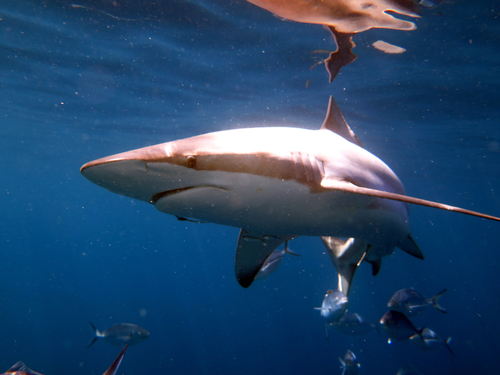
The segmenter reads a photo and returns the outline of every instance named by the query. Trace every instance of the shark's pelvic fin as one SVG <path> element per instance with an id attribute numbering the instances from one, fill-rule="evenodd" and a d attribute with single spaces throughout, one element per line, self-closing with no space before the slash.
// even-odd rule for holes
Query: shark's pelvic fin
<path id="1" fill-rule="evenodd" d="M 321 238 L 336 269 L 338 274 L 338 289 L 347 296 L 349 295 L 351 283 L 358 266 L 363 259 L 369 246 L 363 240 L 352 238 L 345 240 L 339 238 L 327 236 L 320 237 Z"/>
<path id="2" fill-rule="evenodd" d="M 289 236 L 284 238 L 272 235 L 265 235 L 250 233 L 244 229 L 241 229 L 239 237 L 235 260 L 235 272 L 238 283 L 245 288 L 249 287 L 267 258 L 279 245 L 290 239 L 294 238 L 294 236 Z"/>
<path id="3" fill-rule="evenodd" d="M 400 241 L 397 245 L 400 249 L 413 256 L 420 259 L 424 259 L 424 255 L 423 254 L 414 240 L 411 236 L 412 235 L 408 235 L 407 237 Z"/>
<path id="4" fill-rule="evenodd" d="M 331 131 L 341 136 L 352 143 L 357 145 L 363 147 L 357 136 L 354 133 L 346 122 L 333 96 L 330 96 L 328 108 L 326 116 L 322 126 L 320 129 L 326 129 Z"/>

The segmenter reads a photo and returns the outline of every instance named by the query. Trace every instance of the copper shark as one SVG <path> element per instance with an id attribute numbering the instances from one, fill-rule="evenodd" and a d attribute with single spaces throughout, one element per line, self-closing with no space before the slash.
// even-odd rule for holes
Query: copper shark
<path id="1" fill-rule="evenodd" d="M 422 253 L 410 235 L 408 216 L 408 203 L 455 211 L 499 221 L 499 218 L 459 208 L 407 196 L 399 178 L 382 160 L 365 150 L 346 122 L 334 100 L 331 97 L 325 121 L 319 130 L 279 127 L 237 129 L 210 133 L 121 153 L 96 160 L 83 165 L 80 172 L 90 181 L 113 192 L 150 203 L 162 212 L 182 218 L 194 218 L 208 222 L 241 228 L 236 252 L 235 269 L 237 280 L 244 287 L 248 287 L 269 255 L 281 244 L 297 236 L 332 236 L 358 239 L 367 244 L 365 259 L 379 268 L 381 257 L 392 254 L 396 246 L 417 258 L 424 258 Z M 357 255 L 348 258 L 359 260 Z"/>

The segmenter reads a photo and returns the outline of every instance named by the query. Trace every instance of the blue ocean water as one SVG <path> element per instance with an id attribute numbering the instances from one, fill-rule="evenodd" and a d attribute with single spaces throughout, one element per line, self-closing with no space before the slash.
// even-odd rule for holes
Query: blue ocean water
<path id="1" fill-rule="evenodd" d="M 326 341 L 324 322 L 314 308 L 320 305 L 327 289 L 336 288 L 337 276 L 319 238 L 300 237 L 289 244 L 302 257 L 286 257 L 276 273 L 244 290 L 234 278 L 234 256 L 239 229 L 181 221 L 161 213 L 148 204 L 113 194 L 83 179 L 78 169 L 86 162 L 115 153 L 212 131 L 254 126 L 292 126 L 317 129 L 323 121 L 329 96 L 334 95 L 345 117 L 366 148 L 386 162 L 402 178 L 407 194 L 500 216 L 500 52 L 499 3 L 492 1 L 458 2 L 424 10 L 415 31 L 371 30 L 355 36 L 357 60 L 343 69 L 332 85 L 322 65 L 310 70 L 320 56 L 312 51 L 335 49 L 329 33 L 320 26 L 284 21 L 243 0 L 34 1 L 22 0 L 0 2 L 0 152 L 1 162 L 0 342 L 0 371 L 4 371 L 20 360 L 41 374 L 103 374 L 121 349 L 100 341 L 87 350 L 92 334 L 87 321 L 102 329 L 124 322 L 137 324 L 152 332 L 148 340 L 128 350 L 118 374 L 179 373 L 213 374 L 272 374 L 341 373 L 337 357 L 352 349 L 361 364 L 359 374 L 396 374 L 400 367 L 411 365 L 424 374 L 496 373 L 499 363 L 500 312 L 498 235 L 500 223 L 418 206 L 410 207 L 412 234 L 427 258 L 423 262 L 397 250 L 393 256 L 384 258 L 380 274 L 373 278 L 369 264 L 360 265 L 350 297 L 350 309 L 376 323 L 387 309 L 387 301 L 397 289 L 413 287 L 428 297 L 447 287 L 441 302 L 449 314 L 430 310 L 421 323 L 444 337 L 452 336 L 453 357 L 444 347 L 425 352 L 408 342 L 387 344 L 387 335 L 374 332 L 355 338 L 332 332 Z M 379 38 L 408 49 L 401 55 L 384 54 L 370 45 Z"/>

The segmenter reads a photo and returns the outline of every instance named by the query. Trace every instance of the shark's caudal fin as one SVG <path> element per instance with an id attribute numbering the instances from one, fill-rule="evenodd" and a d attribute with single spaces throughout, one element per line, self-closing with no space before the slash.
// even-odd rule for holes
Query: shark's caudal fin
<path id="1" fill-rule="evenodd" d="M 363 147 L 357 136 L 354 133 L 346 122 L 333 96 L 330 96 L 328 108 L 326 116 L 322 126 L 320 129 L 326 129 L 331 131 L 341 136 L 352 143 L 361 147 Z"/>
<path id="2" fill-rule="evenodd" d="M 269 255 L 281 244 L 290 239 L 294 238 L 294 236 L 283 238 L 271 235 L 263 235 L 250 233 L 243 229 L 241 229 L 239 237 L 235 260 L 235 272 L 238 283 L 245 288 L 249 287 L 251 285 L 260 269 Z"/>
<path id="3" fill-rule="evenodd" d="M 339 238 L 327 236 L 320 237 L 321 238 L 336 269 L 338 274 L 338 289 L 347 296 L 349 295 L 350 288 L 353 278 L 358 266 L 365 256 L 368 246 L 365 242 L 359 239 L 351 238 L 344 240 Z"/>
<path id="4" fill-rule="evenodd" d="M 110 367 L 108 369 L 103 375 L 115 375 L 121 363 L 126 350 L 128 346 L 128 343 L 122 350 L 117 357 Z"/>
<path id="5" fill-rule="evenodd" d="M 500 218 L 494 216 L 483 214 L 478 212 L 444 204 L 394 193 L 368 188 L 360 187 L 353 184 L 351 182 L 325 177 L 321 182 L 321 187 L 329 189 L 334 189 L 352 193 L 394 200 L 424 206 L 461 213 L 482 218 L 500 222 Z"/>

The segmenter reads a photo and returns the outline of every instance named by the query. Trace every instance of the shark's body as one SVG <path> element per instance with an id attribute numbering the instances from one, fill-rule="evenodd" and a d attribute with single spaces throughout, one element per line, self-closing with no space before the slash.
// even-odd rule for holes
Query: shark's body
<path id="1" fill-rule="evenodd" d="M 211 133 L 122 153 L 87 163 L 81 169 L 82 174 L 91 181 L 113 192 L 151 203 L 162 212 L 182 217 L 190 217 L 209 222 L 241 228 L 235 264 L 237 279 L 242 286 L 248 287 L 270 253 L 282 243 L 297 236 L 330 236 L 359 238 L 370 246 L 365 259 L 379 266 L 381 257 L 391 254 L 396 246 L 421 259 L 422 254 L 410 235 L 407 202 L 430 205 L 436 207 L 451 209 L 447 206 L 407 197 L 401 181 L 389 167 L 377 157 L 362 148 L 357 138 L 346 123 L 335 102 L 331 99 L 326 119 L 320 130 L 311 130 L 281 127 L 240 129 Z"/>

